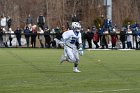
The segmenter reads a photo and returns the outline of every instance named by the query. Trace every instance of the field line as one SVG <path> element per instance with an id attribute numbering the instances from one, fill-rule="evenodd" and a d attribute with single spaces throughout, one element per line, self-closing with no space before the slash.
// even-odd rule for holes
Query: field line
<path id="1" fill-rule="evenodd" d="M 87 91 L 75 92 L 69 92 L 72 93 L 98 93 L 111 92 L 116 92 L 125 91 L 129 91 L 137 89 L 140 89 L 140 88 L 136 88 L 134 89 L 120 89 L 108 90 L 104 90 L 92 91 Z"/>

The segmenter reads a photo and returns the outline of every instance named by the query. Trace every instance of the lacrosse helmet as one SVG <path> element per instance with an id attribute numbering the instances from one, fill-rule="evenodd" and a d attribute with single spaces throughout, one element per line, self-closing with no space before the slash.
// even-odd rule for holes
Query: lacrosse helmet
<path id="1" fill-rule="evenodd" d="M 79 31 L 80 33 L 81 27 L 81 26 L 79 22 L 72 22 L 72 29 L 76 31 Z"/>

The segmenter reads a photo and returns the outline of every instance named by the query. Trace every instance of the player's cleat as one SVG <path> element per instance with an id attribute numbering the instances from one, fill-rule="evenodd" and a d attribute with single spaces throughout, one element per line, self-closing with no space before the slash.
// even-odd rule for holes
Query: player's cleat
<path id="1" fill-rule="evenodd" d="M 82 71 L 77 70 L 79 69 L 74 69 L 73 72 L 78 73 Z"/>
<path id="2" fill-rule="evenodd" d="M 60 64 L 61 64 L 65 61 L 67 61 L 67 60 L 66 56 L 62 55 L 60 60 Z"/>

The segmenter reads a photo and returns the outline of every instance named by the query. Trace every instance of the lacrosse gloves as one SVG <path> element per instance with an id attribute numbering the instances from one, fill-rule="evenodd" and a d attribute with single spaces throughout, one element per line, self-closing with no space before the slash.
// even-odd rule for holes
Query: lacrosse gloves
<path id="1" fill-rule="evenodd" d="M 79 54 L 81 57 L 84 53 L 82 48 L 79 48 Z"/>

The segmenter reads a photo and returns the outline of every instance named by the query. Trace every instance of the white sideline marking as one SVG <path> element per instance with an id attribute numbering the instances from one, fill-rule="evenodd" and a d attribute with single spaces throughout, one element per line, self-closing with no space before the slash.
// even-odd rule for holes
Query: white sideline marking
<path id="1" fill-rule="evenodd" d="M 95 91 L 91 91 L 79 92 L 69 92 L 72 93 L 97 93 L 110 92 L 116 92 L 125 91 L 134 90 L 132 89 L 117 89 L 115 90 L 105 90 Z"/>
<path id="2" fill-rule="evenodd" d="M 94 50 L 113 50 L 111 49 L 84 49 L 87 50 L 91 51 Z"/>
<path id="3" fill-rule="evenodd" d="M 114 50 L 112 49 L 84 49 L 89 51 L 96 50 L 106 50 L 104 51 L 109 50 Z M 136 50 L 134 49 L 115 49 L 118 50 Z"/>
<path id="4" fill-rule="evenodd" d="M 136 50 L 134 49 L 117 49 L 120 50 Z"/>

